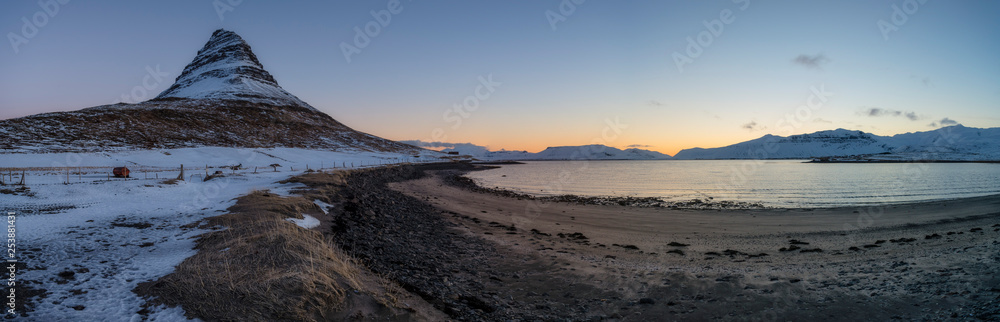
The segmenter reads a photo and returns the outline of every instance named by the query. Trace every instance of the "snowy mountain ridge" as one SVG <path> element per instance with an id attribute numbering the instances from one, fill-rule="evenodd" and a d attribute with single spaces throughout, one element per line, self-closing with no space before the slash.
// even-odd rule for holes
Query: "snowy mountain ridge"
<path id="1" fill-rule="evenodd" d="M 631 148 L 623 150 L 602 145 L 585 145 L 583 146 L 567 146 L 549 147 L 542 151 L 535 153 L 531 153 L 524 151 L 487 151 L 483 149 L 447 149 L 443 152 L 455 151 L 481 159 L 488 160 L 657 160 L 670 159 L 669 155 L 653 151 Z"/>
<path id="2" fill-rule="evenodd" d="M 955 125 L 930 131 L 899 134 L 892 136 L 880 136 L 865 132 L 840 129 L 785 137 L 770 135 L 724 147 L 714 148 L 695 148 L 682 150 L 675 155 L 674 159 L 688 160 L 697 159 L 795 159 L 828 158 L 876 160 L 891 161 L 924 160 L 971 161 L 991 161 L 1000 160 L 1000 128 L 971 128 L 960 125 Z"/>

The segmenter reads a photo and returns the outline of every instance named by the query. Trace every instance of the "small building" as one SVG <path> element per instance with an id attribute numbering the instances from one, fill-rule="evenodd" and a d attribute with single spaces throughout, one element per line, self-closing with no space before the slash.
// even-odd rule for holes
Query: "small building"
<path id="1" fill-rule="evenodd" d="M 126 167 L 115 167 L 113 170 L 113 174 L 115 177 L 122 178 L 130 178 L 130 170 Z"/>

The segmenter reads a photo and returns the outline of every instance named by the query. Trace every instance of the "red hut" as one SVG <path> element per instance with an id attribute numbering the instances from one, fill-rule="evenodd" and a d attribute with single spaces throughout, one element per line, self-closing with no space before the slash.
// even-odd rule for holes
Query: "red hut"
<path id="1" fill-rule="evenodd" d="M 126 167 L 116 167 L 113 169 L 113 173 L 115 177 L 124 178 L 129 178 L 130 170 Z"/>

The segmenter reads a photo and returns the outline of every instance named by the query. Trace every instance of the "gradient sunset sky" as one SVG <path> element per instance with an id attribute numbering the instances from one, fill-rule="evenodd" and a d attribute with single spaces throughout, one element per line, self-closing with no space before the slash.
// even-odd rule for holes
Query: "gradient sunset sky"
<path id="1" fill-rule="evenodd" d="M 621 148 L 632 146 L 673 154 L 683 148 L 724 146 L 770 134 L 785 135 L 844 128 L 886 135 L 927 130 L 958 123 L 972 127 L 1000 127 L 1000 1 L 742 1 L 401 1 L 387 24 L 374 27 L 391 1 L 205 1 L 71 1 L 65 4 L 41 6 L 38 1 L 4 1 L 0 6 L 0 29 L 8 40 L 0 47 L 0 119 L 109 104 L 126 97 L 128 101 L 150 99 L 168 87 L 216 29 L 224 28 L 240 34 L 283 88 L 352 128 L 391 139 L 468 142 L 497 149 L 538 151 L 550 146 L 602 143 Z M 365 29 L 379 32 L 357 43 L 356 28 Z M 150 69 L 166 75 L 161 82 L 150 76 Z M 485 88 L 476 90 L 487 79 L 493 79 L 492 91 Z M 357 48 L 347 60 L 343 50 L 347 45 Z M 462 102 L 479 104 L 472 112 Z"/>

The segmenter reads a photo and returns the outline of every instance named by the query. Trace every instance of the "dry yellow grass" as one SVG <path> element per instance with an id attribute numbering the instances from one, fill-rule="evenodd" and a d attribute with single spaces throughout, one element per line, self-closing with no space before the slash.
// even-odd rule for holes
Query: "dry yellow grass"
<path id="1" fill-rule="evenodd" d="M 198 253 L 182 262 L 174 272 L 158 280 L 140 284 L 135 291 L 141 295 L 153 297 L 151 304 L 181 305 L 189 316 L 206 320 L 263 321 L 285 320 L 306 321 L 337 320 L 349 318 L 361 311 L 373 314 L 394 312 L 395 296 L 400 290 L 392 283 L 363 272 L 363 268 L 323 237 L 321 233 L 301 228 L 285 219 L 292 217 L 301 217 L 301 213 L 315 210 L 315 206 L 304 197 L 284 197 L 258 191 L 240 198 L 235 206 L 229 209 L 230 213 L 207 220 L 207 226 L 222 226 L 226 228 L 202 235 L 196 247 Z"/>

